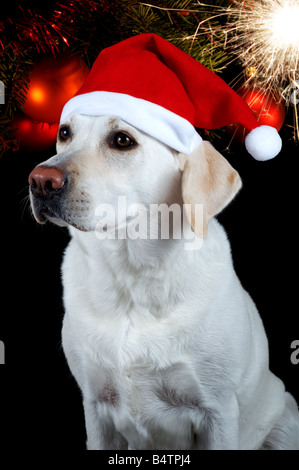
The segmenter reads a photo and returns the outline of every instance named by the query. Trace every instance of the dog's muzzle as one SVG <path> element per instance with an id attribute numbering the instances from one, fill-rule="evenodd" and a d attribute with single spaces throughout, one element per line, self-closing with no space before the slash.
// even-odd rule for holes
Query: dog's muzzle
<path id="1" fill-rule="evenodd" d="M 62 170 L 56 167 L 49 167 L 45 165 L 37 165 L 29 176 L 29 184 L 32 197 L 32 202 L 34 214 L 38 222 L 43 223 L 50 218 L 60 219 L 61 217 L 60 199 L 67 186 L 67 179 Z"/>

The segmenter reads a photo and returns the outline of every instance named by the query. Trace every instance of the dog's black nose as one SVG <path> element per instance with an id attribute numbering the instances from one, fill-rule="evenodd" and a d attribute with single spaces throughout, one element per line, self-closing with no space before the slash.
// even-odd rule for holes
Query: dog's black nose
<path id="1" fill-rule="evenodd" d="M 29 183 L 31 191 L 36 197 L 44 197 L 49 198 L 53 196 L 58 190 L 62 188 L 65 184 L 66 179 L 61 169 L 55 167 L 51 167 L 39 165 L 34 168 L 34 169 L 29 176 Z"/>

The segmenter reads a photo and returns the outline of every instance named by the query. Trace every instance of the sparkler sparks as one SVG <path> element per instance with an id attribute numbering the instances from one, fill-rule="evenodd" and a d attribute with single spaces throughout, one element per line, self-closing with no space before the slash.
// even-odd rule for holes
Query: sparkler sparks
<path id="1" fill-rule="evenodd" d="M 227 36 L 227 46 L 241 61 L 246 69 L 252 67 L 256 69 L 256 76 L 263 87 L 281 87 L 291 80 L 299 79 L 299 0 L 248 0 L 246 1 L 234 1 L 233 5 L 227 9 L 228 17 L 228 22 L 225 27 L 225 32 Z"/>
<path id="2" fill-rule="evenodd" d="M 286 105 L 292 104 L 294 111 L 294 136 L 299 142 L 299 4 L 299 0 L 227 0 L 227 5 L 198 2 L 190 4 L 184 8 L 170 9 L 146 3 L 141 4 L 151 8 L 171 12 L 196 14 L 200 19 L 193 35 L 182 37 L 182 40 L 190 42 L 190 53 L 194 43 L 202 35 L 208 35 L 211 41 L 210 55 L 218 48 L 222 47 L 232 55 L 232 60 L 242 63 L 246 78 L 246 84 L 256 88 L 263 94 L 271 99 L 271 94 L 277 102 L 284 100 Z M 244 89 L 244 73 L 234 78 L 232 85 L 236 85 L 241 80 Z"/>
<path id="3" fill-rule="evenodd" d="M 270 29 L 272 32 L 271 42 L 278 48 L 291 47 L 296 47 L 299 42 L 299 31 L 298 27 L 299 15 L 299 4 L 294 4 L 292 5 L 288 3 L 279 7 L 274 11 L 272 20 L 270 24 Z"/>
<path id="4" fill-rule="evenodd" d="M 294 138 L 299 142 L 299 130 L 298 107 L 299 100 L 292 100 L 295 94 L 292 88 L 299 83 L 299 0 L 234 0 L 232 6 L 227 9 L 228 21 L 225 27 L 225 35 L 227 39 L 227 48 L 232 51 L 238 60 L 242 62 L 247 75 L 247 81 L 257 85 L 265 94 L 271 93 L 284 99 L 286 105 L 293 103 L 294 121 Z M 250 73 L 253 69 L 255 73 Z"/>
<path id="5" fill-rule="evenodd" d="M 242 63 L 250 78 L 258 79 L 259 85 L 278 87 L 295 80 L 299 79 L 299 0 L 229 0 L 229 6 L 214 5 L 198 1 L 189 9 L 180 8 L 176 9 L 170 9 L 146 3 L 140 3 L 151 8 L 167 11 L 186 12 L 201 14 L 201 19 L 194 34 L 181 39 L 191 41 L 191 46 L 198 37 L 203 34 L 208 34 L 215 46 L 219 47 L 220 37 L 225 38 L 223 46 L 230 52 Z M 211 20 L 219 20 L 218 25 L 211 26 Z"/>

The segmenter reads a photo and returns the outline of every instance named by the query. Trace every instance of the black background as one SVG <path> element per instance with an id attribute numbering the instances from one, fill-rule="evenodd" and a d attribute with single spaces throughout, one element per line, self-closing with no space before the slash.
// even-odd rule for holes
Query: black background
<path id="1" fill-rule="evenodd" d="M 45 160 L 55 153 L 55 148 L 41 153 L 8 152 L 0 161 L 0 204 L 1 226 L 1 295 L 0 338 L 5 344 L 6 364 L 0 366 L 0 386 L 1 448 L 17 442 L 17 447 L 50 448 L 54 450 L 83 450 L 85 446 L 85 433 L 81 395 L 69 371 L 60 345 L 63 310 L 61 296 L 60 268 L 63 251 L 69 239 L 67 230 L 48 224 L 40 227 L 33 219 L 25 199 L 28 193 L 28 175 L 35 165 Z M 218 218 L 225 227 L 231 243 L 235 268 L 243 285 L 249 292 L 256 304 L 263 320 L 269 341 L 271 370 L 284 381 L 287 389 L 299 400 L 299 365 L 293 365 L 290 360 L 292 340 L 299 339 L 298 300 L 298 227 L 297 223 L 299 147 L 291 139 L 291 131 L 286 124 L 292 124 L 291 110 L 281 134 L 284 141 L 284 148 L 279 156 L 269 162 L 257 162 L 247 154 L 240 145 L 233 144 L 231 153 L 223 153 L 242 176 L 243 187 L 238 196 Z M 225 146 L 222 140 L 215 144 L 220 152 Z"/>

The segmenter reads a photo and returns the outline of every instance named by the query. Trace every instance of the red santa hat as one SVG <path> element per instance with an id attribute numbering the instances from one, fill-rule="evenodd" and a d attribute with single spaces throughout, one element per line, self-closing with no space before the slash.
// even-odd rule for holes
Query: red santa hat
<path id="1" fill-rule="evenodd" d="M 117 116 L 132 125 L 180 152 L 190 154 L 202 141 L 195 128 L 214 129 L 233 124 L 242 124 L 249 132 L 245 140 L 245 145 L 249 153 L 257 160 L 267 160 L 276 156 L 281 150 L 281 139 L 276 129 L 269 126 L 260 126 L 245 101 L 219 77 L 168 41 L 152 33 L 145 33 L 128 39 L 101 51 L 83 85 L 72 99 L 65 104 L 61 117 L 61 122 L 66 120 L 73 114 L 80 114 L 96 116 L 105 115 Z"/>

